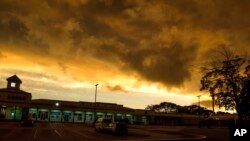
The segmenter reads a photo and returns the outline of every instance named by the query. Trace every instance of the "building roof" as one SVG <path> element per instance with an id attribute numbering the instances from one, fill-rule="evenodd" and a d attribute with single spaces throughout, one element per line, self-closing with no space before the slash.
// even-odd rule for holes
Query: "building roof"
<path id="1" fill-rule="evenodd" d="M 10 77 L 5 80 L 15 82 L 19 83 L 22 83 L 21 79 L 20 78 L 19 79 L 17 75 L 14 75 Z"/>
<path id="2" fill-rule="evenodd" d="M 132 111 L 135 109 L 124 107 L 121 105 L 113 103 L 109 103 L 97 102 L 95 106 L 95 103 L 93 102 L 85 102 L 81 101 L 77 102 L 73 101 L 53 100 L 49 99 L 32 99 L 31 104 L 38 106 L 36 105 L 51 107 L 49 106 L 55 105 L 56 102 L 60 103 L 61 107 L 66 108 L 64 109 L 71 108 L 75 108 L 82 109 L 86 108 L 89 109 L 93 109 L 96 105 L 96 108 L 100 110 L 104 110 L 104 109 L 108 110 L 112 110 L 121 111 L 121 110 L 128 111 L 128 110 Z"/>
<path id="3" fill-rule="evenodd" d="M 11 89 L 5 88 L 1 88 L 0 91 L 1 92 L 13 93 L 18 94 L 31 94 L 31 93 L 23 91 L 19 89 Z"/>

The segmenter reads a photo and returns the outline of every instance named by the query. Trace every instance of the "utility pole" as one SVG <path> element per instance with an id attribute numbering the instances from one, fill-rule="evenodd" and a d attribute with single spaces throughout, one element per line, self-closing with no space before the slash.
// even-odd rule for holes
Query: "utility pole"
<path id="1" fill-rule="evenodd" d="M 97 90 L 98 84 L 95 84 L 95 97 L 94 110 L 94 122 L 96 119 L 96 102 L 97 94 Z"/>
<path id="2" fill-rule="evenodd" d="M 196 96 L 198 97 L 198 102 L 200 108 L 200 99 L 201 95 Z"/>
<path id="3" fill-rule="evenodd" d="M 200 99 L 201 95 L 196 96 L 198 97 L 198 101 L 199 105 L 198 114 L 199 118 L 198 116 L 199 122 L 200 124 L 200 108 L 201 110 L 200 103 Z"/>

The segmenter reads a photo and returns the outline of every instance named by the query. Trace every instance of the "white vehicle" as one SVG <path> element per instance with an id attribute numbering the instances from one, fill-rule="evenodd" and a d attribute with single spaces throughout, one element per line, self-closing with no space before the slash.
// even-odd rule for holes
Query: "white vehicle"
<path id="1" fill-rule="evenodd" d="M 126 124 L 121 122 L 111 122 L 113 121 L 109 118 L 98 118 L 95 123 L 94 126 L 95 130 L 98 131 L 110 132 L 118 134 L 126 135 L 128 131 Z"/>

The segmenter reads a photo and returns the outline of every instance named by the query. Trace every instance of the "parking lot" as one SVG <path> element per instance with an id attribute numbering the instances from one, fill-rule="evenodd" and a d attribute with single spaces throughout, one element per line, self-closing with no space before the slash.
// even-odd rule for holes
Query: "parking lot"
<path id="1" fill-rule="evenodd" d="M 191 140 L 216 140 L 219 136 L 219 140 L 228 140 L 227 135 L 228 130 L 223 128 L 217 128 L 211 129 L 203 128 L 199 129 L 198 127 L 189 127 L 157 126 L 129 126 L 128 129 L 129 130 L 128 135 L 124 136 L 120 136 L 111 134 L 102 133 L 94 131 L 93 127 L 90 125 L 81 124 L 73 123 L 57 123 L 41 122 L 37 123 L 32 127 L 21 127 L 19 122 L 0 122 L 0 140 L 3 141 L 64 141 L 79 141 L 77 140 L 85 141 L 83 140 L 89 141 L 94 140 L 92 141 L 100 140 L 138 140 Z M 207 136 L 207 138 L 204 137 Z"/>

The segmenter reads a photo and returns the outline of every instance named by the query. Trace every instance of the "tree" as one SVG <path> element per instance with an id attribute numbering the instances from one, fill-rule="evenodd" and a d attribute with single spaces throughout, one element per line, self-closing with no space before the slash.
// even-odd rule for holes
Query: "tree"
<path id="1" fill-rule="evenodd" d="M 223 58 L 222 60 L 218 60 L 214 63 L 205 69 L 205 73 L 201 80 L 201 91 L 205 90 L 210 92 L 210 94 L 215 100 L 215 104 L 219 105 L 219 107 L 225 107 L 226 110 L 231 110 L 235 109 L 237 111 L 238 117 L 240 123 L 241 125 L 249 112 L 250 109 L 244 106 L 249 105 L 249 101 L 245 100 L 248 98 L 249 100 L 249 75 L 250 77 L 249 65 L 246 66 L 246 59 L 233 54 L 232 51 L 225 48 L 224 47 L 221 53 L 221 54 Z M 244 69 L 245 67 L 245 71 L 243 71 Z"/>
<path id="2" fill-rule="evenodd" d="M 212 111 L 205 108 L 206 107 L 202 107 L 195 105 L 185 106 L 181 106 L 174 103 L 168 102 L 162 102 L 159 104 L 152 105 L 154 104 L 149 105 L 144 109 L 148 110 L 152 110 L 156 112 L 168 113 L 172 113 L 187 114 L 192 114 L 196 115 L 200 114 L 204 116 L 209 116 Z"/>
<path id="3" fill-rule="evenodd" d="M 179 105 L 174 104 L 176 103 L 166 102 L 162 102 L 159 104 L 153 105 L 149 105 L 145 108 L 148 110 L 155 110 L 153 111 L 158 112 L 173 113 L 177 113 L 178 111 L 178 109 Z"/>

